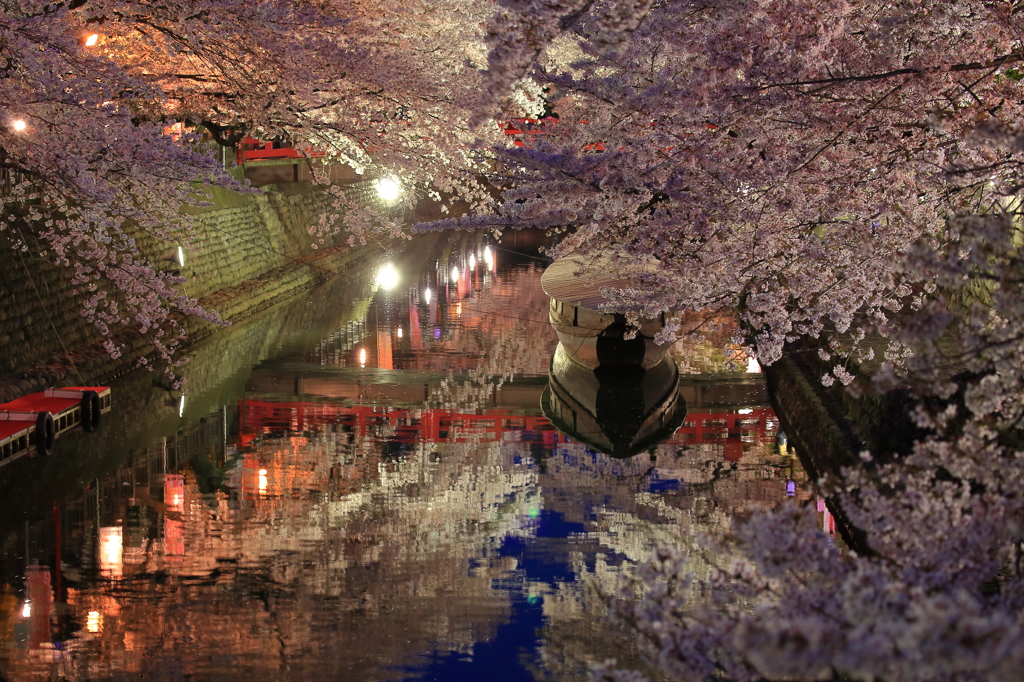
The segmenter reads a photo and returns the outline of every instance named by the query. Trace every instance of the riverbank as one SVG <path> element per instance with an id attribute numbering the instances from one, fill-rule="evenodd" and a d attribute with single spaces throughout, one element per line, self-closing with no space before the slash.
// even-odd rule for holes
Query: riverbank
<path id="1" fill-rule="evenodd" d="M 866 535 L 850 523 L 838 500 L 826 494 L 843 480 L 845 468 L 872 466 L 879 462 L 887 462 L 909 453 L 915 441 L 926 436 L 926 432 L 916 426 L 909 413 L 917 403 L 910 386 L 901 386 L 884 393 L 876 392 L 870 381 L 871 369 L 850 360 L 845 366 L 855 378 L 850 388 L 836 381 L 829 386 L 823 385 L 821 377 L 831 371 L 831 364 L 822 359 L 817 345 L 807 340 L 789 344 L 779 360 L 763 369 L 772 403 L 789 446 L 794 448 L 810 480 L 825 484 L 821 487 L 830 512 L 835 517 L 837 529 L 848 546 L 862 554 L 870 553 Z M 866 463 L 861 457 L 861 452 L 871 452 L 871 459 Z"/>
<path id="2" fill-rule="evenodd" d="M 290 298 L 379 254 L 379 250 L 369 247 L 352 249 L 342 239 L 313 250 L 309 229 L 329 207 L 330 199 L 309 182 L 267 187 L 262 195 L 218 194 L 214 206 L 196 215 L 196 233 L 180 261 L 178 248 L 147 235 L 138 235 L 139 250 L 152 261 L 189 279 L 182 291 L 198 300 L 203 308 L 216 311 L 227 323 L 237 322 Z M 30 254 L 17 252 L 4 245 L 0 252 L 0 304 L 0 403 L 56 384 L 105 384 L 138 366 L 140 360 L 155 353 L 150 339 L 130 328 L 122 329 L 110 337 L 122 350 L 115 359 L 103 347 L 104 340 L 93 325 L 81 315 L 83 296 L 72 289 L 66 272 Z M 209 335 L 220 327 L 183 315 L 181 321 L 191 344 Z M 351 201 L 367 201 L 373 196 L 370 181 L 345 187 Z"/>

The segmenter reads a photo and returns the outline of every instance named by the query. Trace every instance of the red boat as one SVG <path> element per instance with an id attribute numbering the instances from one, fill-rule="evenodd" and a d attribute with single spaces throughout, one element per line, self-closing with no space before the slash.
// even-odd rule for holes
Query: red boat
<path id="1" fill-rule="evenodd" d="M 42 392 L 27 395 L 7 403 L 0 404 L 0 465 L 5 464 L 32 451 L 46 457 L 52 452 L 56 438 L 67 431 L 80 427 L 84 432 L 93 432 L 98 428 L 101 416 L 111 410 L 111 394 L 110 387 L 68 387 L 60 389 L 48 389 Z"/>

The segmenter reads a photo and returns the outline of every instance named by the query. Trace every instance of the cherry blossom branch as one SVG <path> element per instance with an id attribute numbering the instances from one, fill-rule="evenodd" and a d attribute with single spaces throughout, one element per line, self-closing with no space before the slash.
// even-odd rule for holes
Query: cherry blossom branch
<path id="1" fill-rule="evenodd" d="M 828 85 L 875 81 L 910 75 L 922 75 L 940 73 L 953 73 L 980 70 L 993 70 L 1005 65 L 1015 63 L 1024 60 L 1024 51 L 1016 51 L 984 62 L 974 62 L 935 67 L 897 69 L 881 73 L 802 80 L 760 85 L 759 89 L 763 90 L 786 87 L 828 84 Z"/>

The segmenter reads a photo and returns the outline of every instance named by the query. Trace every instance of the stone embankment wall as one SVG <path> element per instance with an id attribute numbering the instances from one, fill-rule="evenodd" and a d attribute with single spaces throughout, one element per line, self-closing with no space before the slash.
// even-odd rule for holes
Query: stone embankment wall
<path id="1" fill-rule="evenodd" d="M 313 250 L 309 229 L 329 207 L 329 198 L 305 182 L 269 188 L 263 195 L 218 195 L 214 206 L 198 214 L 196 233 L 185 249 L 185 265 L 181 268 L 176 259 L 177 247 L 142 233 L 135 237 L 142 252 L 161 267 L 189 278 L 182 291 L 198 299 L 203 308 L 216 311 L 227 321 L 236 321 L 307 289 L 360 261 L 378 255 L 379 248 L 350 249 L 341 241 Z M 140 358 L 153 352 L 146 338 L 129 328 L 113 335 L 123 354 L 114 360 L 103 349 L 98 331 L 82 314 L 82 297 L 69 286 L 67 273 L 28 253 L 15 252 L 5 244 L 0 245 L 0 403 L 53 385 L 104 384 L 136 366 Z M 218 327 L 194 318 L 182 320 L 191 342 L 210 334 Z M 350 200 L 371 201 L 373 192 L 370 182 L 348 186 Z"/>
<path id="2" fill-rule="evenodd" d="M 798 353 L 788 353 L 764 370 L 772 405 L 780 421 L 780 426 L 799 457 L 812 482 L 820 482 L 824 479 L 841 480 L 843 467 L 863 466 L 859 454 L 865 447 L 849 419 L 843 406 L 822 386 L 819 377 Z M 825 501 L 836 522 L 837 528 L 846 545 L 859 553 L 869 553 L 868 540 L 864 533 L 850 522 L 837 497 L 826 494 Z"/>

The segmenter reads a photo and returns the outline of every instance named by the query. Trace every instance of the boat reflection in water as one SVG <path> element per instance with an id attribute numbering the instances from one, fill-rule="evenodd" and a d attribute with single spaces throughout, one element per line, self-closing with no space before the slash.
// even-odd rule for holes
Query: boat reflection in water
<path id="1" fill-rule="evenodd" d="M 685 402 L 679 394 L 679 371 L 670 355 L 649 370 L 637 365 L 604 366 L 591 370 L 574 361 L 560 343 L 552 359 L 548 386 L 542 395 L 541 406 L 544 414 L 559 431 L 613 457 L 627 458 L 646 450 L 670 437 L 683 422 L 686 414 Z"/>
<path id="2" fill-rule="evenodd" d="M 577 275 L 582 262 L 566 259 L 549 266 L 542 278 L 542 287 L 550 295 L 549 320 L 560 340 L 551 361 L 548 386 L 542 397 L 541 406 L 546 417 L 563 433 L 613 457 L 628 458 L 652 447 L 672 436 L 686 417 L 685 402 L 679 394 L 680 374 L 674 359 L 668 353 L 669 345 L 656 344 L 655 337 L 667 324 L 667 315 L 641 320 L 638 328 L 631 330 L 623 314 L 603 313 L 595 309 L 606 301 L 600 289 L 616 284 L 600 273 Z"/>

